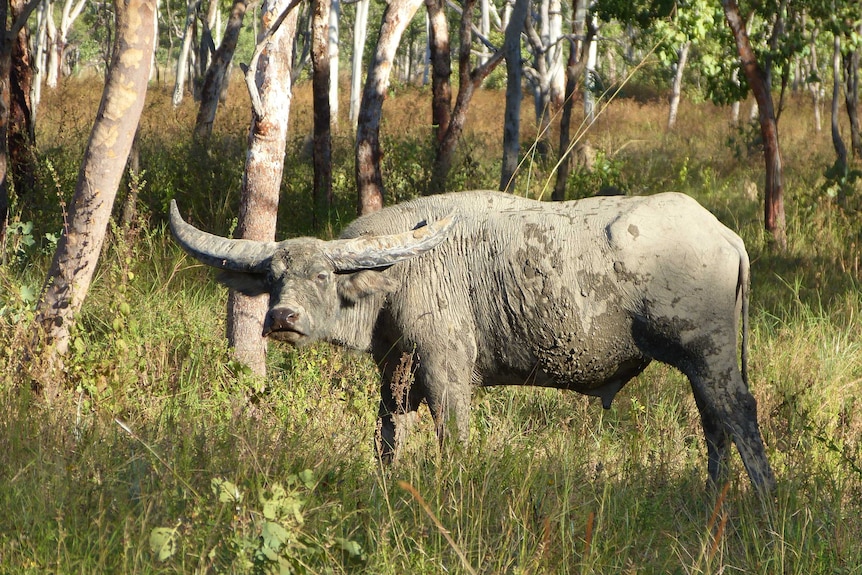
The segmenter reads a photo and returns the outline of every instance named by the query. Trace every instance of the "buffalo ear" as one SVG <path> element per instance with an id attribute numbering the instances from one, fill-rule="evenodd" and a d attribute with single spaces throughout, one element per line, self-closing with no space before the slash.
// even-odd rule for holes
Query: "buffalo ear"
<path id="1" fill-rule="evenodd" d="M 398 282 L 382 271 L 378 270 L 361 270 L 359 271 L 341 275 L 338 279 L 337 287 L 339 296 L 351 302 L 355 302 L 360 299 L 376 293 L 390 293 L 396 290 L 399 286 Z"/>
<path id="2" fill-rule="evenodd" d="M 217 275 L 216 279 L 224 285 L 247 296 L 256 296 L 270 292 L 266 280 L 266 276 L 263 274 L 223 271 Z"/>

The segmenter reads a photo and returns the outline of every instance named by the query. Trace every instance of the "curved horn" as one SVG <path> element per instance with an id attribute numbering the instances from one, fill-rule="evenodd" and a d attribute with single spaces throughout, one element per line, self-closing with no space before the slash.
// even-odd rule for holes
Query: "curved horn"
<path id="1" fill-rule="evenodd" d="M 397 234 L 356 238 L 327 242 L 326 255 L 333 264 L 336 271 L 346 271 L 386 267 L 407 259 L 418 256 L 436 247 L 446 239 L 456 220 L 455 214 L 451 213 L 438 221 L 424 225 L 413 230 Z"/>
<path id="2" fill-rule="evenodd" d="M 175 200 L 171 200 L 170 209 L 170 227 L 173 235 L 178 244 L 189 254 L 203 263 L 224 270 L 239 272 L 259 272 L 272 256 L 277 244 L 273 242 L 261 242 L 249 240 L 225 238 L 204 232 L 185 222 L 180 215 Z"/>

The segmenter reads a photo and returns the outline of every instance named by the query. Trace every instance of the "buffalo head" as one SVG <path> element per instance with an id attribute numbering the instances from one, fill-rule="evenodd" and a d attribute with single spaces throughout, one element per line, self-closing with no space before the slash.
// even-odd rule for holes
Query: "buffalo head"
<path id="1" fill-rule="evenodd" d="M 384 294 L 395 290 L 399 284 L 384 271 L 395 264 L 420 255 L 434 248 L 446 239 L 455 219 L 453 214 L 432 223 L 420 222 L 414 229 L 391 235 L 366 236 L 328 241 L 305 237 L 273 242 L 223 238 L 200 230 L 183 220 L 173 200 L 170 209 L 170 226 L 175 239 L 185 251 L 201 262 L 221 270 L 218 280 L 229 287 L 247 295 L 269 294 L 270 302 L 262 334 L 297 345 L 321 339 L 339 339 L 335 325 L 342 309 L 354 307 L 361 300 L 374 294 Z"/>

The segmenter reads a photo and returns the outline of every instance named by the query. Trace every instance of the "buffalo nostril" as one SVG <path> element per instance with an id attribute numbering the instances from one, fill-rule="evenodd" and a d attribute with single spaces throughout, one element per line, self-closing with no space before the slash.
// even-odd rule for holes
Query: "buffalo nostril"
<path id="1" fill-rule="evenodd" d="M 298 312 L 288 308 L 278 308 L 270 311 L 269 314 L 269 323 L 268 321 L 270 331 L 277 331 L 291 329 L 296 323 L 299 317 Z"/>

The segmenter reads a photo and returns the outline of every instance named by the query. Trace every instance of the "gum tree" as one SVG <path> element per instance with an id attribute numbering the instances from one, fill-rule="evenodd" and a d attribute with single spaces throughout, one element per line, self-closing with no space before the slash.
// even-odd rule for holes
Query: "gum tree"
<path id="1" fill-rule="evenodd" d="M 403 33 L 424 0 L 391 0 L 384 12 L 376 48 L 367 77 L 359 110 L 355 150 L 355 173 L 358 196 L 358 214 L 367 214 L 383 208 L 383 186 L 381 164 L 382 153 L 379 138 L 379 133 L 383 102 L 389 85 L 390 74 L 397 49 Z"/>
<path id="2" fill-rule="evenodd" d="M 156 0 L 116 0 L 115 5 L 117 31 L 113 56 L 102 98 L 91 133 L 65 223 L 37 309 L 36 324 L 46 338 L 49 359 L 67 351 L 72 327 L 89 289 L 104 240 L 112 208 L 142 111 L 151 68 L 155 37 Z"/>
<path id="3" fill-rule="evenodd" d="M 298 3 L 285 0 L 266 0 L 261 9 L 263 37 L 256 50 L 246 74 L 246 79 L 251 95 L 253 110 L 241 192 L 240 205 L 235 234 L 237 238 L 264 241 L 274 241 L 291 100 L 293 47 L 296 32 L 298 11 L 294 9 Z M 266 374 L 266 339 L 262 336 L 264 319 L 268 306 L 268 296 L 247 296 L 232 290 L 228 298 L 227 327 L 228 344 L 233 348 L 236 359 L 248 366 L 253 372 L 261 376 Z"/>

